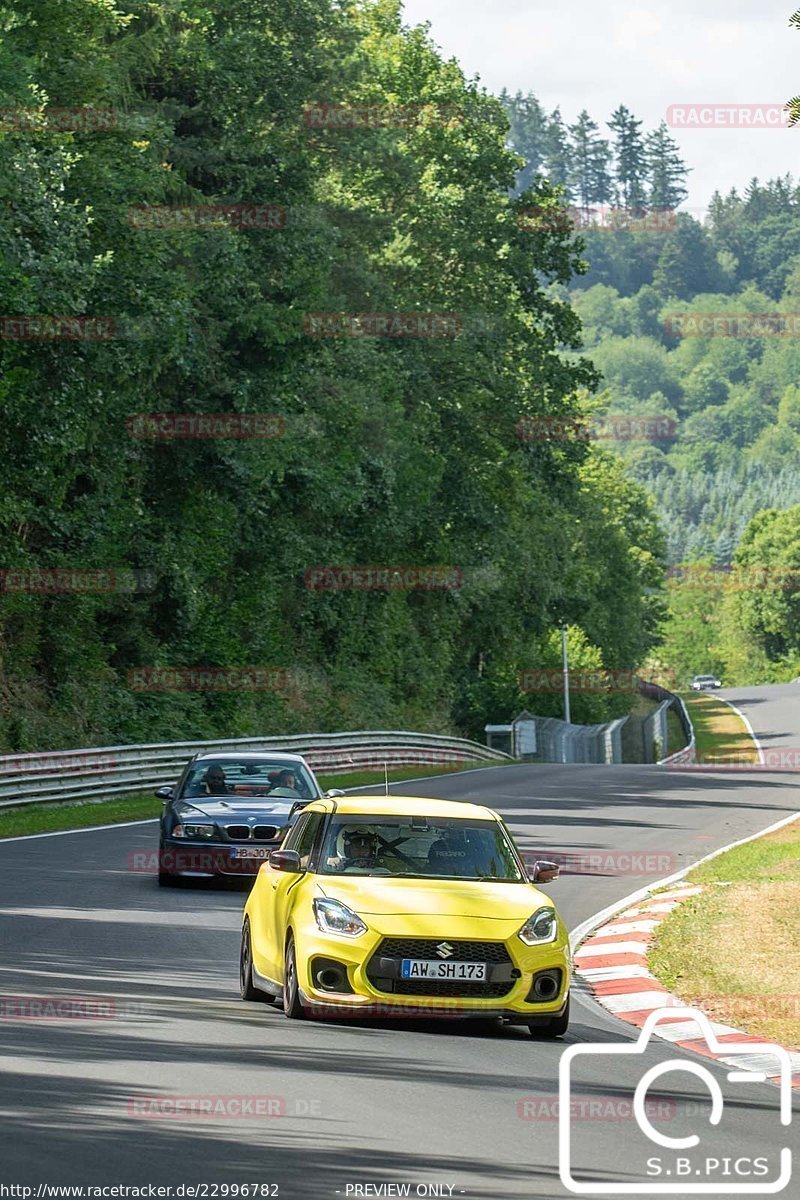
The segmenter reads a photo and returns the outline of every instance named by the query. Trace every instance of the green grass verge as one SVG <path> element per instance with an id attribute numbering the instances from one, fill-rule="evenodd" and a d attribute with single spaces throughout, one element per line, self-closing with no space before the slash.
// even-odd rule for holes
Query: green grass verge
<path id="1" fill-rule="evenodd" d="M 127 797 L 95 802 L 32 805 L 0 811 L 0 839 L 39 833 L 52 832 L 159 817 L 162 810 L 161 802 L 150 793 L 138 793 Z M 384 772 L 366 771 L 355 771 L 343 774 L 317 776 L 323 790 L 375 785 L 376 791 L 383 789 Z M 414 778 L 454 774 L 460 769 L 469 769 L 474 766 L 491 766 L 504 764 L 465 763 L 462 768 L 442 767 L 411 767 L 389 771 L 389 783 L 395 783 Z"/>
<path id="2" fill-rule="evenodd" d="M 800 1049 L 800 922 L 796 919 L 800 905 L 800 819 L 775 832 L 735 848 L 695 868 L 686 879 L 706 889 L 682 903 L 659 927 L 648 956 L 651 971 L 663 984 L 687 1003 L 696 1004 L 716 1019 L 780 1044 Z"/>
<path id="3" fill-rule="evenodd" d="M 744 723 L 728 704 L 707 693 L 691 693 L 683 697 L 695 730 L 697 762 L 732 764 L 757 761 L 757 750 L 754 742 Z"/>

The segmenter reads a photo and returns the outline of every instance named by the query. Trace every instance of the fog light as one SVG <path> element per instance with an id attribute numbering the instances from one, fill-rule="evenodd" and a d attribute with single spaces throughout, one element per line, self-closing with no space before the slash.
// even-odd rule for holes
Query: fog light
<path id="1" fill-rule="evenodd" d="M 335 960 L 324 958 L 317 958 L 313 960 L 311 971 L 315 986 L 323 991 L 342 993 L 352 993 L 353 990 L 349 982 L 346 967 Z"/>
<path id="2" fill-rule="evenodd" d="M 560 969 L 556 968 L 539 972 L 534 975 L 529 993 L 526 999 L 528 1003 L 543 1003 L 555 1001 L 561 988 L 562 978 L 562 973 Z"/>

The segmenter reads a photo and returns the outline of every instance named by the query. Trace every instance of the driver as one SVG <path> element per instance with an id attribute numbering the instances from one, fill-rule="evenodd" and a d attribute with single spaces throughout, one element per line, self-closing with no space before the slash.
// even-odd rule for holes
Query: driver
<path id="1" fill-rule="evenodd" d="M 204 781 L 206 794 L 213 795 L 228 795 L 228 790 L 225 779 L 223 768 L 219 765 L 214 765 L 209 767 L 206 772 Z"/>
<path id="2" fill-rule="evenodd" d="M 328 860 L 328 865 L 338 870 L 353 868 L 369 869 L 377 865 L 379 851 L 377 834 L 367 827 L 345 827 L 337 839 L 337 855 Z"/>

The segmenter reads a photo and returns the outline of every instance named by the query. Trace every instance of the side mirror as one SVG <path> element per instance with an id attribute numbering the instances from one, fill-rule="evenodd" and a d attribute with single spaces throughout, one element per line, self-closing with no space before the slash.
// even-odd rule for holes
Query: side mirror
<path id="1" fill-rule="evenodd" d="M 269 865 L 276 870 L 296 874 L 301 874 L 300 857 L 298 852 L 291 850 L 275 850 L 270 853 L 269 858 Z"/>
<path id="2" fill-rule="evenodd" d="M 173 788 L 170 786 L 160 786 L 154 793 L 157 798 L 165 802 L 172 798 L 173 794 Z"/>
<path id="3" fill-rule="evenodd" d="M 345 791 L 338 789 L 328 789 L 324 794 L 324 798 L 333 798 L 340 797 L 346 795 Z"/>
<path id="4" fill-rule="evenodd" d="M 544 860 L 537 860 L 534 864 L 531 872 L 529 872 L 529 877 L 532 882 L 542 884 L 551 882 L 559 877 L 560 869 L 556 863 Z"/>

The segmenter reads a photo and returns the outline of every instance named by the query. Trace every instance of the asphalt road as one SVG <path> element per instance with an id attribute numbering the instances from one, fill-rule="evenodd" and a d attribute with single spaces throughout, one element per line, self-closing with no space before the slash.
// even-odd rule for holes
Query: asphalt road
<path id="1" fill-rule="evenodd" d="M 535 1041 L 521 1028 L 477 1029 L 458 1023 L 287 1022 L 279 1011 L 238 1001 L 237 966 L 242 890 L 204 886 L 159 891 L 152 871 L 133 868 L 157 842 L 154 822 L 0 844 L 0 997 L 73 998 L 101 1005 L 97 1019 L 0 1017 L 0 1184 L 173 1185 L 208 1183 L 207 1196 L 234 1195 L 223 1185 L 276 1184 L 283 1198 L 402 1194 L 483 1197 L 558 1197 L 568 1195 L 558 1177 L 558 1062 L 567 1044 L 631 1042 L 630 1030 L 577 991 L 570 1034 L 561 1042 Z M 759 770 L 693 771 L 648 767 L 566 767 L 554 765 L 498 768 L 401 787 L 405 792 L 480 801 L 503 811 L 525 850 L 571 852 L 580 856 L 549 890 L 570 927 L 653 880 L 800 810 L 796 775 Z M 777 1089 L 767 1084 L 729 1083 L 721 1067 L 711 1066 L 726 1098 L 722 1124 L 709 1130 L 707 1091 L 700 1080 L 684 1073 L 661 1085 L 665 1133 L 703 1135 L 696 1156 L 770 1158 L 769 1179 L 777 1151 L 793 1136 L 776 1119 Z M 652 1145 L 615 1109 L 616 1119 L 579 1119 L 573 1137 L 576 1172 L 590 1171 L 619 1196 L 618 1184 L 638 1185 L 648 1155 L 676 1156 Z M 748 716 L 766 748 L 800 748 L 800 685 L 727 693 Z M 635 1063 L 588 1056 L 574 1061 L 577 1096 L 622 1101 L 631 1096 L 643 1069 L 676 1056 L 668 1045 L 657 1041 Z M 273 1116 L 152 1116 L 154 1098 L 271 1096 Z M 796 1180 L 785 1194 L 799 1195 Z"/>

